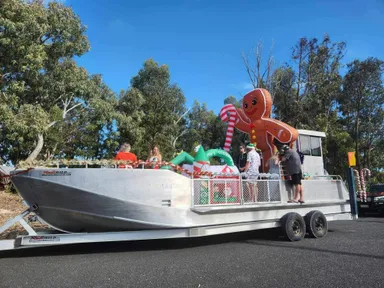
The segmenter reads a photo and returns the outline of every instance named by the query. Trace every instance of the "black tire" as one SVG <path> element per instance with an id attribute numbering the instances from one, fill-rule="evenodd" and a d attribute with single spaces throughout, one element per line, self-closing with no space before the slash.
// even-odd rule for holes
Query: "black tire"
<path id="1" fill-rule="evenodd" d="M 306 229 L 305 222 L 302 216 L 297 213 L 292 212 L 287 214 L 281 219 L 281 226 L 284 233 L 287 238 L 291 241 L 299 241 L 304 238 L 304 237 L 306 233 Z"/>
<path id="2" fill-rule="evenodd" d="M 315 210 L 310 212 L 305 216 L 306 230 L 311 237 L 316 238 L 321 238 L 325 236 L 327 234 L 328 230 L 328 225 L 327 220 L 323 213 Z"/>

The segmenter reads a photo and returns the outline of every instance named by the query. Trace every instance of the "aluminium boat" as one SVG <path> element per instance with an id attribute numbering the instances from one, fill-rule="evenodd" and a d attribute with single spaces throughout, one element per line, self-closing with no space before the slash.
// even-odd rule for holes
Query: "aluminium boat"
<path id="1" fill-rule="evenodd" d="M 50 226 L 65 232 L 101 232 L 139 230 L 185 228 L 251 223 L 257 221 L 275 222 L 289 212 L 294 211 L 303 216 L 313 210 L 320 210 L 327 217 L 337 216 L 340 220 L 350 218 L 350 208 L 348 192 L 341 178 L 328 177 L 315 177 L 309 180 L 303 180 L 306 202 L 302 204 L 287 203 L 291 196 L 292 188 L 288 181 L 280 179 L 260 179 L 251 183 L 238 177 L 203 178 L 192 179 L 169 170 L 155 169 L 110 169 L 106 168 L 92 169 L 73 168 L 65 169 L 39 168 L 11 177 L 14 185 L 28 205 L 38 207 L 35 213 Z"/>
<path id="2" fill-rule="evenodd" d="M 269 174 L 264 174 L 256 181 L 243 180 L 234 168 L 231 174 L 217 174 L 211 177 L 196 178 L 170 170 L 162 169 L 77 168 L 35 168 L 22 173 L 16 170 L 11 172 L 13 184 L 29 206 L 38 208 L 33 212 L 51 226 L 63 232 L 102 232 L 210 227 L 241 225 L 245 227 L 251 223 L 267 223 L 266 228 L 280 225 L 280 219 L 289 212 L 296 212 L 303 217 L 316 210 L 324 214 L 327 220 L 344 219 L 351 219 L 351 209 L 348 191 L 341 177 L 327 175 L 322 158 L 321 140 L 326 136 L 323 132 L 304 130 L 299 130 L 299 137 L 294 146 L 305 155 L 303 170 L 306 179 L 302 180 L 305 196 L 305 204 L 287 203 L 292 198 L 293 188 L 289 181 L 284 179 L 284 169 L 277 178 L 271 178 Z M 210 167 L 216 171 L 226 171 L 227 167 Z"/>

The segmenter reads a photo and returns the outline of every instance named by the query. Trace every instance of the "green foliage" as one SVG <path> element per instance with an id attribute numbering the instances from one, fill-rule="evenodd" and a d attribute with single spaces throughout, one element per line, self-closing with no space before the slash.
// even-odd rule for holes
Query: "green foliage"
<path id="1" fill-rule="evenodd" d="M 0 153 L 4 161 L 10 160 L 14 163 L 26 158 L 31 159 L 38 157 L 71 157 L 75 156 L 90 157 L 101 157 L 107 150 L 117 146 L 112 124 L 117 115 L 115 107 L 117 103 L 116 97 L 102 81 L 100 76 L 90 76 L 84 68 L 80 67 L 71 59 L 75 56 L 80 56 L 89 50 L 90 46 L 85 34 L 86 30 L 79 17 L 73 13 L 72 8 L 51 1 L 47 7 L 38 1 L 4 0 L 0 2 L 0 73 L 1 109 L 0 124 Z M 43 148 L 45 155 L 40 153 Z"/>
<path id="2" fill-rule="evenodd" d="M 369 182 L 370 182 L 370 184 L 384 183 L 384 171 L 380 171 L 374 170 L 376 171 L 373 171 L 372 175 Z"/>
<path id="3" fill-rule="evenodd" d="M 228 96 L 228 97 L 224 99 L 224 105 L 231 104 L 232 104 L 237 108 L 241 108 L 242 106 L 242 100 L 238 101 L 235 96 Z"/>
<path id="4" fill-rule="evenodd" d="M 346 128 L 354 140 L 357 164 L 358 167 L 379 168 L 384 162 L 377 163 L 377 159 L 383 159 L 382 155 L 384 150 L 380 149 L 384 140 L 383 132 L 384 130 L 384 91 L 383 82 L 384 62 L 376 58 L 369 58 L 364 61 L 355 60 L 347 65 L 348 71 L 344 78 L 343 85 L 343 93 L 339 96 L 340 109 L 345 119 Z"/>
<path id="5" fill-rule="evenodd" d="M 178 85 L 171 83 L 169 68 L 165 65 L 159 65 L 152 59 L 147 60 L 136 76 L 132 77 L 130 87 L 117 97 L 103 81 L 101 75 L 91 75 L 74 61 L 74 57 L 83 55 L 90 49 L 85 26 L 71 8 L 56 2 L 50 2 L 47 7 L 39 0 L 1 0 L 0 5 L 0 163 L 17 162 L 25 159 L 80 158 L 91 159 L 112 158 L 120 142 L 129 142 L 140 159 L 147 159 L 149 150 L 154 145 L 158 145 L 165 161 L 172 159 L 176 152 L 183 150 L 194 154 L 193 148 L 200 143 L 206 149 L 223 147 L 227 124 L 222 122 L 216 113 L 209 109 L 206 104 L 195 101 L 191 108 L 186 110 L 183 92 Z M 358 166 L 370 168 L 373 172 L 372 181 L 382 181 L 384 157 L 384 114 L 383 61 L 375 58 L 369 58 L 363 61 L 355 60 L 347 65 L 347 73 L 343 77 L 340 73 L 345 47 L 345 42 L 333 43 L 327 34 L 322 40 L 301 38 L 294 47 L 290 62 L 272 71 L 271 55 L 267 63 L 266 78 L 258 65 L 253 71 L 244 57 L 248 73 L 255 76 L 252 82 L 268 87 L 274 99 L 273 113 L 275 117 L 297 128 L 324 131 L 327 136 L 323 143 L 326 167 L 331 174 L 345 174 L 347 152 L 357 150 Z M 248 143 L 248 135 L 236 130 L 233 137 L 231 155 L 236 159 L 240 143 Z M 232 104 L 236 107 L 241 107 L 241 103 L 233 95 L 224 99 L 224 104 Z M 261 59 L 260 51 L 255 54 L 257 61 Z"/>
<path id="6" fill-rule="evenodd" d="M 282 66 L 274 71 L 272 78 L 273 92 L 274 90 L 273 99 L 274 97 L 273 105 L 274 103 L 273 111 L 276 118 L 289 124 L 294 125 L 293 123 L 296 115 L 300 113 L 296 110 L 300 103 L 294 100 L 295 99 L 296 91 L 294 87 L 295 81 L 295 72 L 292 67 L 286 66 Z"/>
<path id="7" fill-rule="evenodd" d="M 183 147 L 185 151 L 192 151 L 196 145 L 200 144 L 206 149 L 212 149 L 222 147 L 224 142 L 225 134 L 226 124 L 221 122 L 220 118 L 212 110 L 208 110 L 206 103 L 200 104 L 196 99 L 190 112 L 187 117 L 187 131 L 184 137 L 183 142 Z"/>
<path id="8" fill-rule="evenodd" d="M 342 83 L 343 79 L 340 74 L 340 70 L 345 49 L 345 42 L 332 43 L 327 34 L 320 43 L 317 39 L 301 38 L 293 48 L 292 59 L 297 66 L 284 65 L 273 72 L 272 83 L 274 94 L 274 112 L 277 118 L 299 129 L 307 129 L 326 132 L 326 137 L 323 142 L 323 150 L 325 166 L 329 173 L 344 175 L 347 163 L 346 158 L 347 152 L 353 151 L 353 139 L 345 128 L 345 121 L 341 118 L 338 108 L 338 100 L 342 94 Z"/>
<path id="9" fill-rule="evenodd" d="M 293 49 L 292 59 L 298 65 L 294 67 L 284 65 L 273 72 L 274 112 L 277 118 L 290 124 L 297 128 L 324 131 L 327 136 L 323 144 L 326 168 L 330 173 L 344 175 L 347 163 L 346 156 L 348 151 L 356 151 L 358 167 L 367 167 L 374 170 L 382 169 L 384 161 L 383 151 L 384 112 L 383 114 L 384 93 L 382 80 L 383 72 L 383 62 L 375 58 L 370 58 L 364 61 L 355 60 L 347 65 L 348 71 L 343 78 L 340 74 L 345 47 L 345 42 L 333 43 L 326 34 L 320 44 L 317 39 L 301 38 Z"/>
<path id="10" fill-rule="evenodd" d="M 114 121 L 120 116 L 117 110 L 117 100 L 115 95 L 102 81 L 100 76 L 92 76 L 88 82 L 88 88 L 87 97 L 83 97 L 88 100 L 77 109 L 71 110 L 66 118 L 57 125 L 52 128 L 56 129 L 50 133 L 50 137 L 47 141 L 45 155 L 49 156 L 54 154 L 58 157 L 72 158 L 76 156 L 87 159 L 111 157 L 113 152 L 118 147 L 117 136 L 118 136 L 113 126 Z"/>
<path id="11" fill-rule="evenodd" d="M 336 110 L 328 118 L 324 119 L 319 119 L 319 123 L 323 122 L 323 125 L 319 127 L 318 131 L 325 131 L 325 128 L 321 128 L 327 125 L 328 127 L 326 137 L 323 141 L 323 149 L 325 168 L 331 175 L 341 175 L 346 179 L 346 170 L 348 167 L 347 157 L 347 153 L 354 150 L 353 145 L 353 139 L 345 129 L 342 121 L 338 118 Z"/>
<path id="12" fill-rule="evenodd" d="M 154 60 L 150 59 L 144 63 L 144 67 L 139 71 L 138 75 L 134 76 L 131 81 L 131 89 L 121 92 L 119 104 L 119 110 L 123 115 L 119 120 L 119 128 L 121 137 L 121 141 L 127 141 L 133 146 L 132 150 L 137 153 L 140 158 L 147 159 L 150 150 L 154 145 L 158 145 L 162 154 L 164 159 L 168 159 L 172 157 L 177 147 L 177 142 L 184 133 L 185 125 L 185 120 L 183 120 L 185 112 L 185 98 L 180 88 L 175 84 L 170 84 L 170 75 L 168 67 L 164 65 L 159 66 Z"/>
<path id="13" fill-rule="evenodd" d="M 327 119 L 334 110 L 337 98 L 341 91 L 342 78 L 339 71 L 345 48 L 345 42 L 336 43 L 332 43 L 328 35 L 325 35 L 323 39 L 319 44 L 316 38 L 311 39 L 301 38 L 293 48 L 292 59 L 297 66 L 292 67 L 287 64 L 275 70 L 272 79 L 272 85 L 274 93 L 274 114 L 281 120 L 301 129 L 316 129 L 317 123 L 316 117 L 311 117 L 314 115 L 322 115 L 323 119 Z M 324 128 L 326 133 L 329 125 L 325 124 Z"/>

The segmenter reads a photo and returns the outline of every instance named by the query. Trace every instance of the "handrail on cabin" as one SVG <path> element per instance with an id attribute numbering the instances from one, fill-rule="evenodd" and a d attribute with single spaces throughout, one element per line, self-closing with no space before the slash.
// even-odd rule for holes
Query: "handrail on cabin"
<path id="1" fill-rule="evenodd" d="M 316 178 L 327 178 L 332 177 L 332 180 L 338 180 L 342 181 L 343 180 L 341 176 L 339 175 L 315 175 L 311 177 Z M 334 178 L 336 179 L 333 179 Z"/>

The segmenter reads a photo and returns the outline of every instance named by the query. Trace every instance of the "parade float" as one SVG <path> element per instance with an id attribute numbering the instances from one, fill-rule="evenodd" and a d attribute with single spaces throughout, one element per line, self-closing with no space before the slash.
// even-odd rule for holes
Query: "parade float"
<path id="1" fill-rule="evenodd" d="M 230 105 L 225 105 L 220 114 L 223 121 L 230 121 L 224 150 L 218 149 L 205 150 L 200 146 L 195 157 L 183 152 L 169 162 L 157 163 L 160 169 L 152 169 L 151 163 L 141 161 L 133 162 L 100 160 L 92 162 L 102 168 L 89 168 L 89 163 L 77 160 L 54 162 L 21 163 L 19 168 L 9 174 L 14 185 L 29 207 L 24 213 L 11 220 L 0 229 L 0 233 L 19 221 L 28 231 L 29 235 L 0 243 L 0 249 L 79 243 L 189 237 L 196 237 L 268 228 L 281 227 L 286 236 L 293 241 L 300 240 L 307 234 L 313 237 L 323 237 L 327 232 L 327 221 L 352 218 L 348 191 L 340 176 L 325 175 L 322 159 L 321 140 L 326 135 L 320 132 L 295 129 L 284 123 L 269 117 L 272 101 L 267 90 L 255 89 L 244 96 L 242 109 L 236 109 Z M 279 144 L 286 144 L 305 154 L 304 172 L 311 176 L 303 182 L 306 200 L 304 204 L 286 203 L 291 198 L 292 187 L 283 175 L 273 175 L 264 171 L 256 181 L 243 180 L 227 150 L 234 127 L 248 134 L 261 150 L 264 160 L 272 155 Z M 55 234 L 37 234 L 22 218 L 31 213 L 35 214 L 39 220 L 56 230 Z M 220 157 L 224 165 L 210 165 L 211 157 Z M 128 164 L 134 169 L 118 169 L 120 164 Z M 83 165 L 88 168 L 70 168 L 74 165 Z"/>

